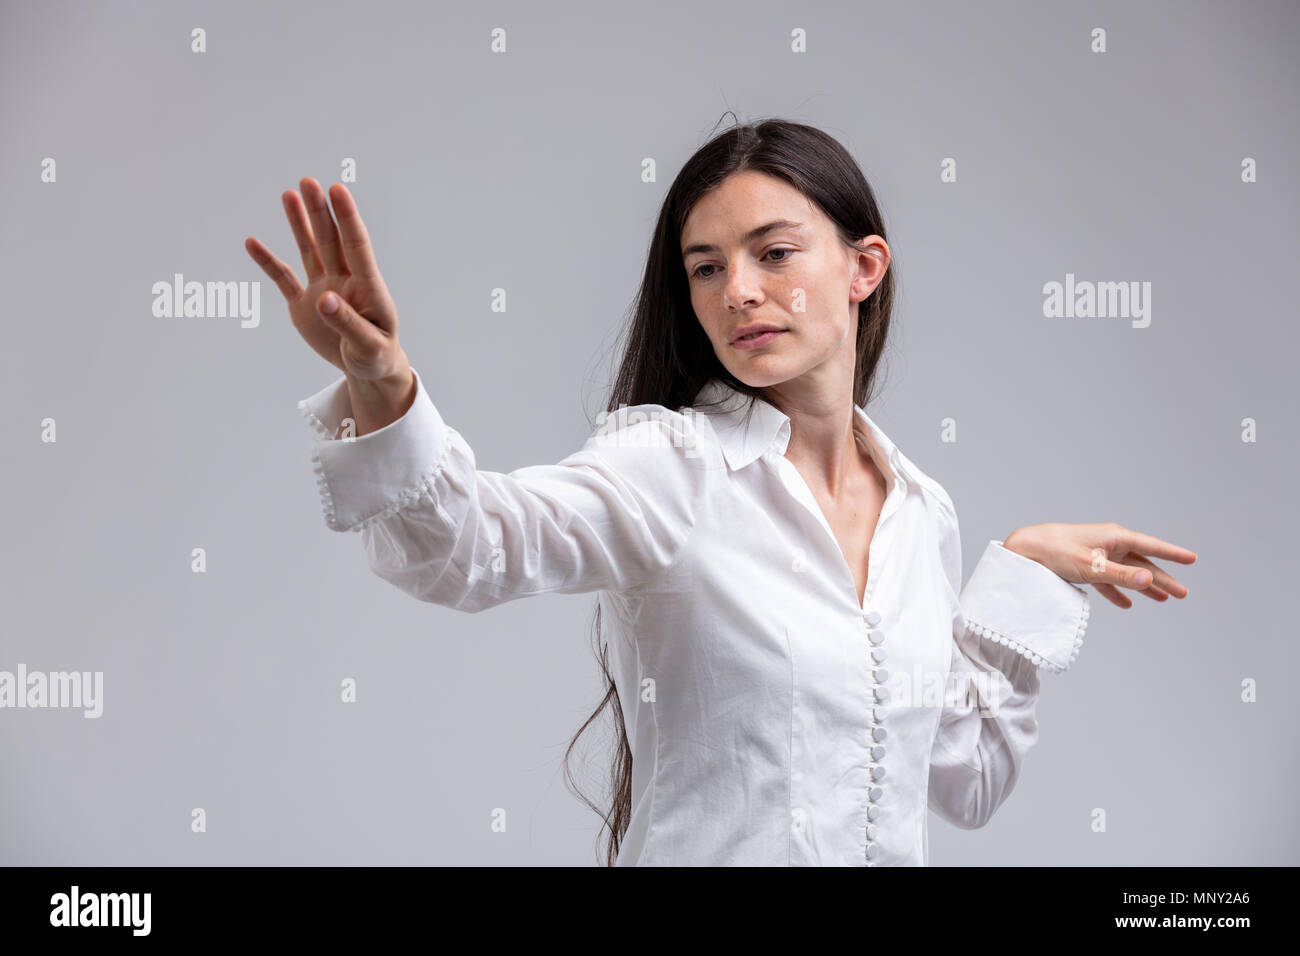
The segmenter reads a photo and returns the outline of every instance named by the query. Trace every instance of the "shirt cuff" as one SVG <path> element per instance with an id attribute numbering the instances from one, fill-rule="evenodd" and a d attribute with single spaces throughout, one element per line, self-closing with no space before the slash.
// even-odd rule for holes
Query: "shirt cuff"
<path id="1" fill-rule="evenodd" d="M 1079 653 L 1090 612 L 1090 605 L 1086 591 L 1062 578 L 1044 565 L 1002 546 L 1002 540 L 991 540 L 963 590 L 960 600 L 968 628 L 976 634 L 1013 649 L 1043 669 L 1058 673 L 1067 670 Z"/>
<path id="2" fill-rule="evenodd" d="M 412 405 L 400 418 L 382 428 L 360 437 L 350 437 L 356 422 L 344 433 L 341 428 L 344 420 L 354 418 L 345 375 L 312 396 L 298 402 L 298 407 L 316 436 L 313 449 L 313 461 L 325 523 L 334 531 L 353 531 L 393 513 L 417 499 L 443 465 L 449 451 L 448 428 L 427 393 L 418 374 L 412 369 L 418 389 Z"/>

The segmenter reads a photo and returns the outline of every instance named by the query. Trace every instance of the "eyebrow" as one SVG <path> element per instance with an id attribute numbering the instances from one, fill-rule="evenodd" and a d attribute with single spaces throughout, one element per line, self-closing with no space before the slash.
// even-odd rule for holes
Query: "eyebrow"
<path id="1" fill-rule="evenodd" d="M 783 229 L 798 229 L 802 227 L 803 223 L 783 219 L 770 222 L 751 230 L 742 237 L 743 244 L 747 244 L 773 231 Z M 708 253 L 720 251 L 716 245 L 702 243 L 695 243 L 683 250 L 682 255 L 683 260 L 694 253 Z"/>

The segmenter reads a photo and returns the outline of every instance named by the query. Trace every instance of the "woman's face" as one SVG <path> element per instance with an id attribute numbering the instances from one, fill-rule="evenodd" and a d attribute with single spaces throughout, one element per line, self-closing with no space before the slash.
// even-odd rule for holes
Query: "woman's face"
<path id="1" fill-rule="evenodd" d="M 833 222 L 804 195 L 784 181 L 762 173 L 749 171 L 733 174 L 697 202 L 686 219 L 681 241 L 693 309 L 725 369 L 750 387 L 762 388 L 795 379 L 813 370 L 834 368 L 853 377 L 858 303 L 870 295 L 885 273 L 890 258 L 887 244 L 878 236 L 866 237 L 876 255 L 857 253 L 841 243 Z M 782 330 L 748 346 L 735 338 L 738 331 L 757 322 Z"/>

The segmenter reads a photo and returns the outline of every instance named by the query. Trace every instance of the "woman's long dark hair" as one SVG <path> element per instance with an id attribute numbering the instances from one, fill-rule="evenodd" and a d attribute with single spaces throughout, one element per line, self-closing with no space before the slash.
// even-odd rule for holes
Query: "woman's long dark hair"
<path id="1" fill-rule="evenodd" d="M 618 374 L 606 410 L 612 413 L 624 405 L 657 404 L 675 410 L 692 404 L 700 388 L 715 376 L 749 397 L 748 410 L 763 392 L 734 378 L 720 362 L 693 309 L 681 248 L 681 235 L 688 214 L 699 199 L 733 173 L 755 171 L 777 177 L 802 192 L 833 221 L 843 242 L 859 250 L 862 237 L 877 235 L 888 241 L 876 199 L 857 163 L 839 142 L 818 128 L 792 122 L 770 119 L 731 127 L 710 140 L 686 162 L 668 190 L 653 235 Z M 594 611 L 597 657 L 608 686 L 602 701 L 575 734 L 564 756 L 564 770 L 568 787 L 602 817 L 609 832 L 605 864 L 613 866 L 630 818 L 632 756 L 615 683 L 608 666 L 608 646 L 601 638 L 600 602 Z M 605 814 L 578 789 L 567 762 L 580 736 L 611 702 L 619 741 L 610 776 L 613 807 Z M 896 266 L 891 263 L 880 283 L 858 307 L 854 401 L 865 408 L 872 395 L 889 328 L 894 295 Z"/>

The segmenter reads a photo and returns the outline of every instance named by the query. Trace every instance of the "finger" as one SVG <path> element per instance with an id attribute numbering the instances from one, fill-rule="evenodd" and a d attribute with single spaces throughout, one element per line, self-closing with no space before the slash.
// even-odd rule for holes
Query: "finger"
<path id="1" fill-rule="evenodd" d="M 1169 594 L 1153 584 L 1144 589 L 1137 591 L 1142 595 L 1158 602 L 1163 602 L 1168 600 Z"/>
<path id="2" fill-rule="evenodd" d="M 326 292 L 317 300 L 316 307 L 325 324 L 347 340 L 362 361 L 369 361 L 378 357 L 388 344 L 382 332 L 370 322 L 361 316 L 338 294 L 333 292 Z M 335 305 L 335 312 L 326 311 L 326 307 L 332 301 Z"/>
<path id="3" fill-rule="evenodd" d="M 333 275 L 347 275 L 348 271 L 341 250 L 338 231 L 330 212 L 327 200 L 323 190 L 317 181 L 306 176 L 300 183 L 303 198 L 311 223 L 313 236 L 322 261 L 328 274 Z"/>
<path id="4" fill-rule="evenodd" d="M 1169 600 L 1169 594 L 1167 594 L 1159 588 L 1148 588 L 1143 591 L 1138 592 L 1141 596 L 1151 598 L 1152 601 L 1160 602 Z M 1113 593 L 1123 597 L 1123 592 L 1112 584 L 1098 584 L 1094 586 L 1100 591 L 1102 587 L 1109 588 Z M 1122 607 L 1128 608 L 1134 606 L 1134 602 L 1125 597 L 1125 601 L 1122 605 L 1112 597 L 1112 601 Z"/>
<path id="5" fill-rule="evenodd" d="M 245 249 L 275 284 L 290 303 L 296 300 L 304 291 L 290 267 L 271 253 L 269 249 L 254 237 L 248 237 L 245 243 Z"/>
<path id="6" fill-rule="evenodd" d="M 1143 554 L 1175 561 L 1185 564 L 1195 563 L 1196 553 L 1188 549 L 1164 541 L 1156 537 L 1129 529 L 1122 526 L 1117 526 L 1120 547 Z"/>
<path id="7" fill-rule="evenodd" d="M 1097 591 L 1113 603 L 1123 609 L 1127 609 L 1132 607 L 1133 603 L 1129 598 L 1112 585 L 1104 583 L 1099 583 L 1094 585 Z"/>
<path id="8" fill-rule="evenodd" d="M 380 277 L 371 242 L 353 197 L 342 183 L 332 185 L 329 192 L 342 237 L 342 249 L 349 268 L 354 275 L 372 279 Z"/>
<path id="9" fill-rule="evenodd" d="M 1153 573 L 1153 582 L 1148 590 L 1157 590 L 1171 594 L 1181 599 L 1186 597 L 1189 592 L 1187 588 L 1162 569 L 1141 555 L 1133 554 L 1125 555 L 1125 560 L 1146 568 Z"/>
<path id="10" fill-rule="evenodd" d="M 1136 566 L 1124 564 L 1118 561 L 1108 560 L 1103 568 L 1091 568 L 1091 574 L 1095 577 L 1089 582 L 1095 585 L 1105 583 L 1138 590 L 1142 590 L 1148 587 L 1154 579 L 1150 571 Z M 1146 576 L 1144 580 L 1139 580 L 1139 574 Z"/>
<path id="11" fill-rule="evenodd" d="M 309 282 L 325 274 L 325 268 L 318 252 L 305 206 L 297 191 L 287 189 L 282 195 L 282 202 L 303 262 Z"/>

